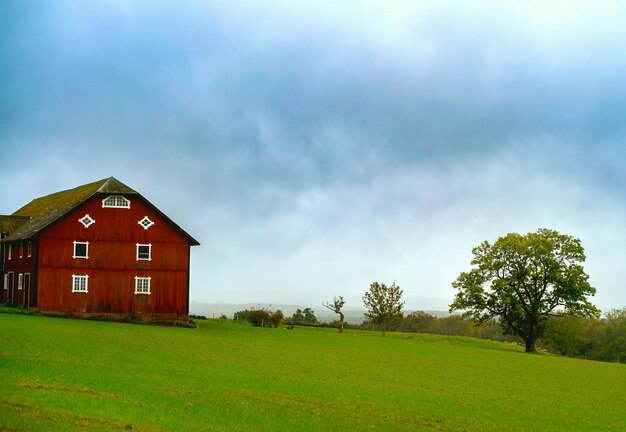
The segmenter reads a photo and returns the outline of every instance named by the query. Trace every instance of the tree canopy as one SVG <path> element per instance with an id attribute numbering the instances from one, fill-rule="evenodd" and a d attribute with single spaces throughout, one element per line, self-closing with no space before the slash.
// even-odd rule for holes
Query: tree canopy
<path id="1" fill-rule="evenodd" d="M 597 316 L 599 312 L 586 298 L 595 294 L 582 265 L 585 260 L 584 250 L 579 239 L 547 229 L 540 229 L 536 232 L 523 235 L 512 233 L 498 239 L 493 245 L 486 241 L 474 248 L 471 271 L 461 273 L 452 284 L 457 291 L 454 301 L 450 306 L 450 311 L 463 310 L 466 317 L 472 317 L 482 324 L 495 318 L 499 319 L 505 331 L 519 336 L 524 340 L 527 352 L 534 352 L 537 339 L 543 335 L 548 316 L 554 312 L 565 312 L 577 316 Z"/>
<path id="2" fill-rule="evenodd" d="M 289 320 L 290 323 L 299 325 L 306 324 L 314 324 L 318 322 L 313 310 L 307 307 L 304 310 L 298 309 L 296 311 Z"/>
<path id="3" fill-rule="evenodd" d="M 403 292 L 398 285 L 394 281 L 392 285 L 388 286 L 383 283 L 374 282 L 370 285 L 370 289 L 363 295 L 363 301 L 367 311 L 365 315 L 370 322 L 381 325 L 383 338 L 385 335 L 385 330 L 388 323 L 402 318 L 402 310 L 405 302 L 400 300 Z"/>

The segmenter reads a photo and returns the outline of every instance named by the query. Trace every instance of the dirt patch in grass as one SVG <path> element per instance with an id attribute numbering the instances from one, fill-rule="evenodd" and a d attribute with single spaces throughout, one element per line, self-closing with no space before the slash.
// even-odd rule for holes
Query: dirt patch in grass
<path id="1" fill-rule="evenodd" d="M 57 412 L 46 411 L 34 406 L 20 403 L 15 403 L 11 401 L 3 400 L 2 405 L 6 412 L 17 416 L 18 417 L 31 418 L 35 417 L 43 424 L 50 423 L 48 424 L 64 425 L 84 430 L 134 430 L 131 424 L 95 418 L 74 415 L 70 413 L 57 411 Z M 12 429 L 0 429 L 2 431 Z"/>
<path id="2" fill-rule="evenodd" d="M 73 388 L 58 387 L 37 385 L 32 385 L 26 384 L 21 387 L 31 390 L 41 390 L 54 391 L 74 393 L 85 394 L 101 397 L 113 397 L 117 398 L 119 396 L 113 393 L 109 393 L 99 392 L 91 389 L 85 388 L 81 389 Z"/>

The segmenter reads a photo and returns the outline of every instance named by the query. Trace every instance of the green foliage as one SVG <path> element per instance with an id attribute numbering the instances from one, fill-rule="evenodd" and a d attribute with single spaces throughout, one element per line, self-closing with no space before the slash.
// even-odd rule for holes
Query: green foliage
<path id="1" fill-rule="evenodd" d="M 257 326 L 264 326 L 270 324 L 270 312 L 265 309 L 250 309 L 248 316 L 248 320 L 252 325 Z"/>
<path id="2" fill-rule="evenodd" d="M 274 327 L 278 327 L 278 326 L 282 321 L 284 317 L 283 313 L 280 309 L 276 311 L 270 313 L 270 322 Z"/>
<path id="3" fill-rule="evenodd" d="M 247 320 L 254 326 L 264 327 L 267 326 L 272 327 L 276 327 L 280 324 L 283 319 L 283 314 L 281 310 L 273 311 L 268 309 L 262 308 L 257 309 L 253 308 L 245 311 L 245 315 L 247 316 Z M 237 317 L 238 312 L 235 314 Z"/>
<path id="4" fill-rule="evenodd" d="M 383 337 L 385 337 L 385 331 L 388 324 L 395 321 L 399 321 L 402 317 L 402 312 L 404 303 L 401 299 L 403 292 L 398 285 L 394 282 L 389 287 L 383 283 L 374 282 L 370 285 L 370 289 L 363 295 L 363 301 L 367 311 L 365 315 L 371 323 L 380 325 Z"/>
<path id="5" fill-rule="evenodd" d="M 63 431 L 207 431 L 420 431 L 569 431 L 626 430 L 623 399 L 626 380 L 624 365 L 580 361 L 558 356 L 523 356 L 514 345 L 467 338 L 389 332 L 385 340 L 368 331 L 347 329 L 340 338 L 332 328 L 298 327 L 291 331 L 270 331 L 229 321 L 199 320 L 197 330 L 0 314 L 0 430 Z"/>
<path id="6" fill-rule="evenodd" d="M 485 323 L 478 323 L 472 319 L 466 319 L 459 315 L 453 315 L 439 318 L 422 311 L 417 311 L 404 316 L 401 320 L 392 322 L 386 328 L 387 331 L 413 332 L 420 333 L 441 335 L 466 336 L 505 342 L 521 342 L 520 338 L 514 335 L 509 335 L 505 334 L 501 325 L 495 320 Z M 357 327 L 371 331 L 377 327 L 373 324 L 368 322 L 364 322 Z"/>
<path id="7" fill-rule="evenodd" d="M 234 313 L 233 320 L 236 321 L 248 321 L 249 319 L 250 312 L 249 308 L 244 310 L 238 311 Z"/>
<path id="8" fill-rule="evenodd" d="M 626 360 L 626 308 L 622 309 L 614 309 L 606 314 L 606 318 L 607 326 L 606 330 L 607 342 L 601 354 L 602 360 L 622 362 Z"/>
<path id="9" fill-rule="evenodd" d="M 303 310 L 297 309 L 296 311 L 288 320 L 289 323 L 295 325 L 313 325 L 319 323 L 315 315 L 313 310 L 308 307 Z"/>
<path id="10" fill-rule="evenodd" d="M 556 310 L 563 309 L 569 314 L 579 316 L 596 316 L 599 312 L 585 297 L 595 294 L 595 289 L 588 282 L 588 276 L 581 267 L 585 259 L 584 250 L 579 240 L 571 236 L 561 234 L 554 230 L 540 229 L 536 233 L 520 234 L 512 233 L 500 238 L 492 245 L 486 241 L 472 250 L 474 257 L 471 263 L 474 267 L 470 272 L 463 272 L 452 285 L 458 291 L 449 311 L 464 310 L 466 315 L 483 324 L 498 316 L 505 331 L 519 335 L 525 342 L 527 352 L 534 352 L 536 341 L 543 335 L 549 315 Z"/>
<path id="11" fill-rule="evenodd" d="M 569 314 L 558 314 L 549 318 L 547 322 L 542 341 L 562 355 L 565 356 L 579 356 L 584 354 L 589 347 L 589 344 L 587 336 L 591 321 L 583 317 L 574 316 Z"/>

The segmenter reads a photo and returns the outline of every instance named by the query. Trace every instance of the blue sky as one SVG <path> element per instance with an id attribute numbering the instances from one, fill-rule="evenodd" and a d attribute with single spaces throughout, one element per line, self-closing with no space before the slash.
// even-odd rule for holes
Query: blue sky
<path id="1" fill-rule="evenodd" d="M 454 294 L 451 282 L 470 267 L 471 247 L 511 232 L 526 233 L 545 226 L 581 238 L 587 254 L 586 269 L 598 294 L 591 300 L 602 309 L 626 306 L 626 5 L 622 2 L 425 2 L 376 1 L 312 2 L 288 1 L 168 2 L 120 1 L 4 1 L 0 3 L 0 197 L 0 213 L 8 215 L 33 198 L 111 176 L 136 189 L 203 243 L 192 252 L 191 300 L 207 302 L 297 304 L 316 307 L 336 294 L 347 298 L 347 307 L 360 307 L 362 294 L 373 280 L 400 284 L 410 309 L 446 310 Z"/>

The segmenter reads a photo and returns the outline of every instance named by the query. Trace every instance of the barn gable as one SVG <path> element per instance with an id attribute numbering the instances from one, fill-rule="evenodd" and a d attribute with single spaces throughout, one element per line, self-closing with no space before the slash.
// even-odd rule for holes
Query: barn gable
<path id="1" fill-rule="evenodd" d="M 200 245 L 197 241 L 145 199 L 139 193 L 113 177 L 112 177 L 35 199 L 15 212 L 9 217 L 12 218 L 11 230 L 5 231 L 8 235 L 2 242 L 10 242 L 30 239 L 68 213 L 96 195 L 118 194 L 123 195 L 137 196 L 157 211 L 182 233 L 189 241 L 191 245 Z M 6 224 L 10 225 L 7 220 Z"/>

